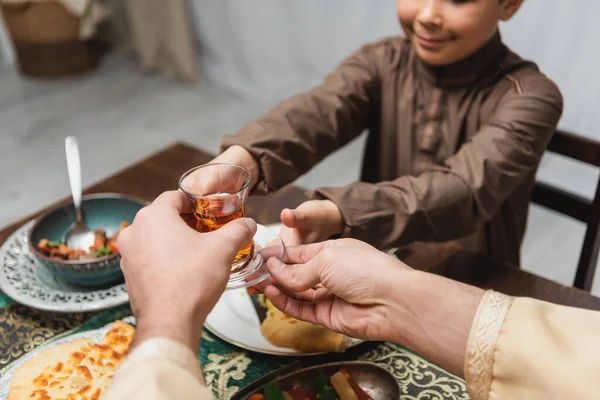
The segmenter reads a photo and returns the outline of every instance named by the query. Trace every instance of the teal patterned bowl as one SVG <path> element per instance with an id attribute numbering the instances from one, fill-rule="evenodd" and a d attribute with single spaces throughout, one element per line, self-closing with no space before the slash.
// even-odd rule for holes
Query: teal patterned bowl
<path id="1" fill-rule="evenodd" d="M 74 205 L 70 203 L 50 210 L 37 219 L 28 234 L 28 243 L 30 251 L 48 270 L 59 278 L 71 284 L 86 286 L 101 286 L 115 282 L 123 278 L 120 266 L 121 254 L 113 254 L 91 260 L 59 260 L 48 257 L 36 248 L 41 239 L 47 239 L 53 241 L 61 241 L 64 234 L 75 219 Z M 86 224 L 91 230 L 104 229 L 108 235 L 118 231 L 121 221 L 133 222 L 136 213 L 148 203 L 138 199 L 120 194 L 105 193 L 82 196 L 82 208 Z"/>

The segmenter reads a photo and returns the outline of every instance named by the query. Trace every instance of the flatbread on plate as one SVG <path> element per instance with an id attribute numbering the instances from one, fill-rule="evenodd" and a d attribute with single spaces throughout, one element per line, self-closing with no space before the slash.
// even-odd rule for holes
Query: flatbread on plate
<path id="1" fill-rule="evenodd" d="M 269 342 L 276 346 L 293 348 L 299 351 L 308 353 L 317 352 L 344 352 L 350 341 L 346 336 L 335 332 L 325 327 L 302 321 L 293 318 L 283 313 L 272 305 L 268 298 L 265 303 L 268 310 L 267 315 L 261 326 L 261 333 Z"/>
<path id="2" fill-rule="evenodd" d="M 70 400 L 97 400 L 108 386 L 116 369 L 128 352 L 135 332 L 134 327 L 121 321 L 116 321 L 100 343 L 96 344 L 91 340 L 86 338 L 54 346 L 32 358 L 19 367 L 12 378 L 8 400 L 18 400 L 22 399 L 41 400 L 61 399 Z"/>

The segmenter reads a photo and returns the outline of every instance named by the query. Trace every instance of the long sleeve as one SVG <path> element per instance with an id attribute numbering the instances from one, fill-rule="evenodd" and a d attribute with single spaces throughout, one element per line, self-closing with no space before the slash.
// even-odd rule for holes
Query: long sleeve
<path id="1" fill-rule="evenodd" d="M 378 43 L 366 45 L 342 62 L 325 80 L 321 85 L 282 102 L 264 116 L 246 125 L 235 136 L 227 136 L 223 142 L 222 149 L 235 145 L 239 145 L 247 149 L 260 164 L 262 172 L 254 192 L 265 193 L 274 191 L 291 182 L 304 173 L 332 152 L 340 148 L 358 136 L 367 126 L 370 118 L 376 117 L 380 99 L 380 75 L 378 69 L 385 57 L 389 57 L 389 49 L 386 40 Z"/>
<path id="2" fill-rule="evenodd" d="M 126 359 L 116 372 L 109 388 L 102 398 L 104 400 L 119 400 L 123 399 L 134 400 L 151 400 L 192 399 L 207 400 L 213 398 L 211 392 L 205 385 L 197 357 L 187 347 L 173 340 L 161 338 L 154 338 L 146 341 L 129 354 Z"/>
<path id="3" fill-rule="evenodd" d="M 471 400 L 538 399 L 589 399 L 598 398 L 600 370 L 600 347 L 597 342 L 600 332 L 600 312 L 561 306 L 528 298 L 511 298 L 488 290 L 481 303 L 471 329 L 465 362 L 465 375 Z"/>
<path id="4" fill-rule="evenodd" d="M 511 91 L 500 100 L 490 120 L 452 156 L 446 159 L 443 165 L 431 168 L 418 176 L 402 176 L 395 180 L 374 184 L 358 182 L 339 188 L 322 188 L 317 190 L 314 197 L 331 199 L 340 209 L 347 225 L 343 236 L 356 238 L 381 248 L 400 246 L 415 241 L 442 241 L 455 239 L 471 234 L 496 214 L 504 201 L 526 178 L 535 172 L 546 147 L 554 132 L 562 111 L 562 98 L 557 88 L 543 76 L 537 75 L 525 80 L 523 92 Z"/>

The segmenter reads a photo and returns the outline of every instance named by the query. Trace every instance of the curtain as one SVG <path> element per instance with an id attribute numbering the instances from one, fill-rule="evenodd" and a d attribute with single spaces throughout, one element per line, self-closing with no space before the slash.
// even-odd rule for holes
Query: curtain
<path id="1" fill-rule="evenodd" d="M 189 81 L 197 80 L 198 75 L 196 59 L 196 52 L 187 12 L 187 5 L 185 0 L 125 0 L 125 8 L 129 25 L 130 43 L 138 57 L 142 67 L 151 70 L 156 70 Z"/>

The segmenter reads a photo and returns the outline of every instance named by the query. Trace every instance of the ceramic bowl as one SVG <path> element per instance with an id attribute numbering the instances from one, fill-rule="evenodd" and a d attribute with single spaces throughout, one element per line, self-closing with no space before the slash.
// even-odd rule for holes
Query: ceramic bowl
<path id="1" fill-rule="evenodd" d="M 59 278 L 71 284 L 86 286 L 99 286 L 109 284 L 122 279 L 122 273 L 120 267 L 120 254 L 114 254 L 90 260 L 59 260 L 49 257 L 36 248 L 41 239 L 47 239 L 51 241 L 62 241 L 63 235 L 75 219 L 75 212 L 73 202 L 52 209 L 40 216 L 34 223 L 28 234 L 28 243 L 30 251 L 40 261 L 42 265 Z M 82 196 L 82 209 L 85 221 L 91 230 L 104 229 L 109 236 L 118 231 L 121 221 L 132 222 L 137 212 L 148 203 L 141 200 L 121 194 L 104 193 Z"/>

